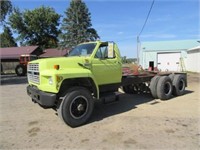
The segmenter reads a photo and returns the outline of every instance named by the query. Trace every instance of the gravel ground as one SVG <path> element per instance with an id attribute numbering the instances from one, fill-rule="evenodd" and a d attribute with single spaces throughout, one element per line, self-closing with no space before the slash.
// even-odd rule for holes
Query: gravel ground
<path id="1" fill-rule="evenodd" d="M 26 77 L 17 77 L 14 75 L 5 75 L 1 76 L 0 97 L 0 149 L 92 149 L 101 149 L 105 150 L 116 149 L 166 149 L 195 150 L 200 149 L 200 74 L 188 74 L 188 87 L 185 95 L 179 97 L 175 97 L 167 101 L 163 101 L 156 99 L 152 99 L 150 95 L 133 95 L 121 94 L 118 102 L 107 104 L 103 104 L 100 102 L 95 103 L 95 109 L 89 123 L 83 126 L 76 128 L 71 128 L 63 123 L 59 118 L 54 110 L 50 109 L 43 109 L 38 105 L 33 103 L 30 98 L 26 93 L 27 80 Z"/>

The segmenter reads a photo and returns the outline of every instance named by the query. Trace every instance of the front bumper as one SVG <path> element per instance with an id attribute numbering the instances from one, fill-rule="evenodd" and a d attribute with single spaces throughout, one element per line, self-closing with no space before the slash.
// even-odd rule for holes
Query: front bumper
<path id="1" fill-rule="evenodd" d="M 37 102 L 39 104 L 44 107 L 53 107 L 55 104 L 56 98 L 56 94 L 52 93 L 50 93 L 44 92 L 40 90 L 35 87 L 28 85 L 27 88 L 27 94 L 31 97 L 33 101 Z"/>

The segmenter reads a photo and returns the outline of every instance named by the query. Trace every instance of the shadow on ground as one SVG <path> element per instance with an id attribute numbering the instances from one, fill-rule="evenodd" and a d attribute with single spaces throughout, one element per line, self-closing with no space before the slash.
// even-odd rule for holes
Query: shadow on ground
<path id="1" fill-rule="evenodd" d="M 102 101 L 99 101 L 95 103 L 95 107 L 91 118 L 89 123 L 102 120 L 105 118 L 122 113 L 129 111 L 133 109 L 137 108 L 137 106 L 145 103 L 149 103 L 151 105 L 155 105 L 160 103 L 161 101 L 152 97 L 151 94 L 133 94 L 133 95 L 121 93 L 119 95 L 119 100 L 115 102 L 108 104 L 103 104 Z M 187 90 L 186 90 L 184 95 L 193 93 L 193 91 Z M 175 100 L 176 97 L 172 97 L 172 98 L 168 100 Z"/>
<path id="2" fill-rule="evenodd" d="M 4 75 L 1 75 L 1 78 L 0 85 L 13 85 L 20 84 L 24 84 L 28 83 L 27 78 L 26 76 L 20 76 L 22 77 L 15 75 L 17 74 L 8 74 Z"/>
<path id="3" fill-rule="evenodd" d="M 119 95 L 119 100 L 115 102 L 107 104 L 102 103 L 102 101 L 99 101 L 95 103 L 95 107 L 93 113 L 93 114 L 90 120 L 91 122 L 89 123 L 101 120 L 107 117 L 115 115 L 129 111 L 138 107 L 136 106 L 138 105 L 149 102 L 154 100 L 154 98 L 149 94 L 135 94 L 133 95 L 121 93 Z"/>

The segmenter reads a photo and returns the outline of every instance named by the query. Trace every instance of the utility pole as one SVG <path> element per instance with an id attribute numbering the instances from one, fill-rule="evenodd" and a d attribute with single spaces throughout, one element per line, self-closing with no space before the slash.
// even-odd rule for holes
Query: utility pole
<path id="1" fill-rule="evenodd" d="M 137 36 L 137 63 L 139 66 L 139 56 L 140 52 L 139 47 L 139 36 Z"/>

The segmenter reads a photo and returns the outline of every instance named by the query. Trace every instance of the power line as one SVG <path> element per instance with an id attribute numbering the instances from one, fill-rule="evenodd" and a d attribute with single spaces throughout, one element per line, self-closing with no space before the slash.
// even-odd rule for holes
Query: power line
<path id="1" fill-rule="evenodd" d="M 150 15 L 151 11 L 153 7 L 154 3 L 155 0 L 153 0 L 149 11 L 143 26 L 138 36 L 139 37 L 143 31 L 146 24 Z"/>
<path id="2" fill-rule="evenodd" d="M 140 52 L 139 44 L 140 42 L 139 37 L 143 31 L 145 27 L 149 17 L 154 4 L 154 1 L 156 0 L 153 0 L 149 11 L 148 13 L 145 21 L 142 28 L 137 37 L 137 61 L 138 65 L 140 62 L 139 58 Z"/>

